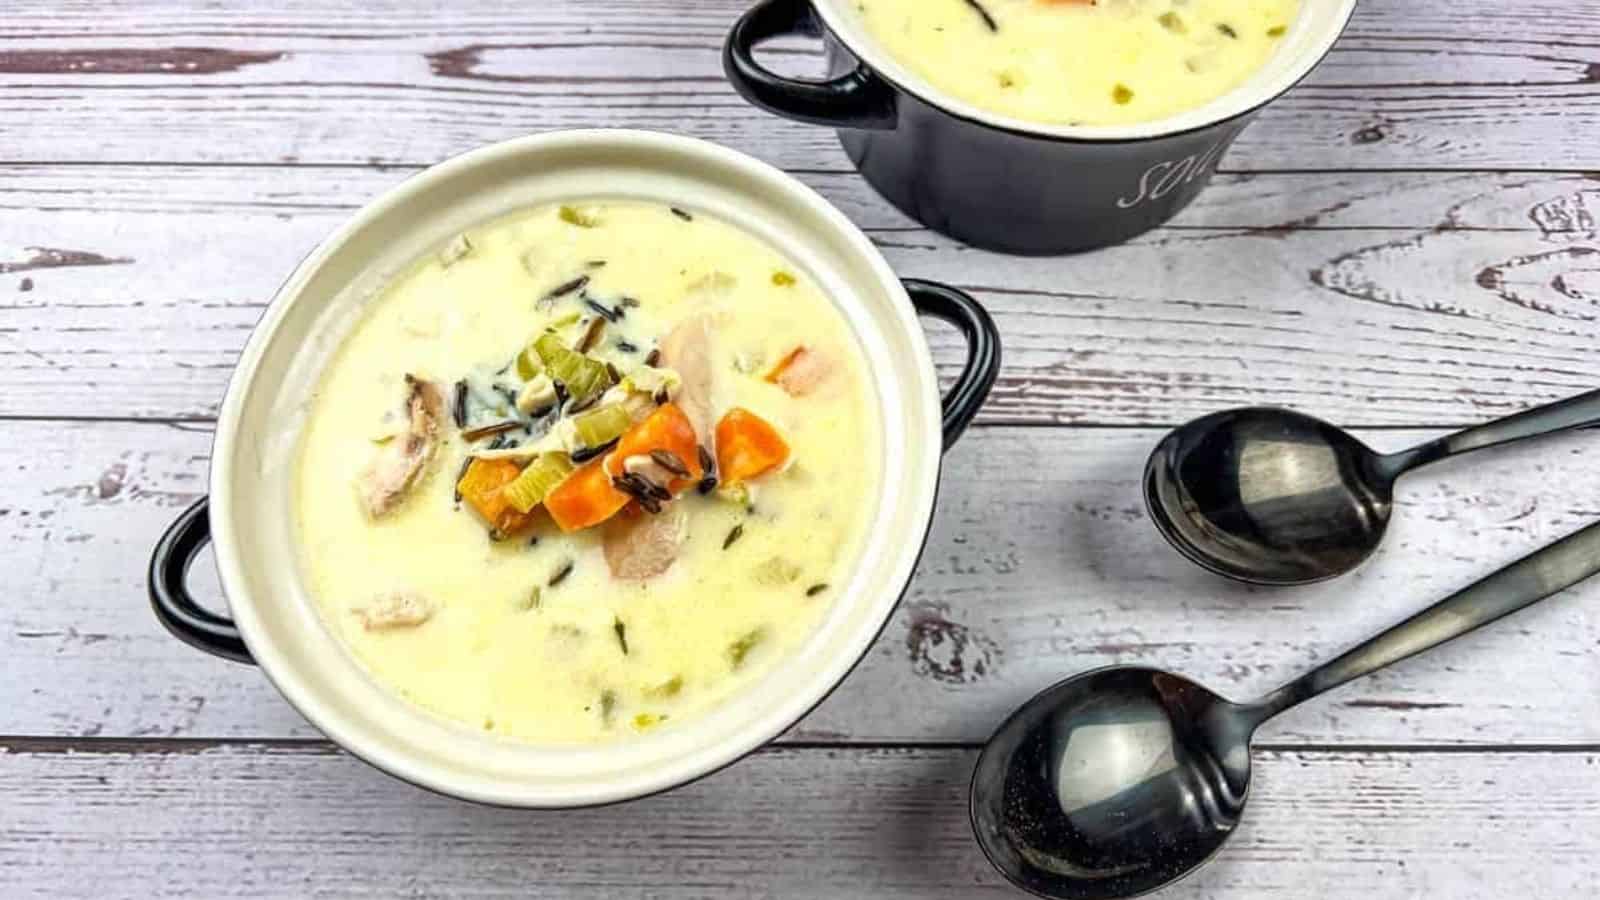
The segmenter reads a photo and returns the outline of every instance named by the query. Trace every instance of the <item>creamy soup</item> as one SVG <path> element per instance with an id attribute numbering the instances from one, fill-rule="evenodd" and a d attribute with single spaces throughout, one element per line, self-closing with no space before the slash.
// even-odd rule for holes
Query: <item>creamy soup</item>
<path id="1" fill-rule="evenodd" d="M 1025 120 L 1054 124 L 1126 124 L 1160 119 L 1206 104 L 1239 86 L 1266 63 L 1297 14 L 1300 0 L 855 0 L 870 32 L 891 54 L 942 91 L 985 110 Z"/>
<path id="2" fill-rule="evenodd" d="M 319 384 L 301 449 L 296 480 L 297 523 L 305 569 L 326 620 L 376 678 L 416 704 L 476 729 L 543 744 L 605 741 L 676 726 L 759 676 L 808 637 L 852 570 L 878 485 L 880 444 L 864 361 L 845 320 L 805 273 L 766 244 L 703 213 L 639 202 L 595 202 L 533 209 L 458 237 L 393 281 L 341 347 Z"/>

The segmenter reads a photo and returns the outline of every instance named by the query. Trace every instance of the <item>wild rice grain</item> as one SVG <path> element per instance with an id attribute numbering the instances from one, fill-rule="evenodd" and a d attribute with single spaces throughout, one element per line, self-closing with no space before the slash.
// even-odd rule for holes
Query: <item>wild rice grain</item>
<path id="1" fill-rule="evenodd" d="M 547 587 L 554 587 L 558 585 L 571 575 L 575 567 L 575 562 L 571 560 L 567 560 L 557 572 L 551 577 L 547 583 Z"/>
<path id="2" fill-rule="evenodd" d="M 607 320 L 600 315 L 590 320 L 583 336 L 575 348 L 578 353 L 587 353 L 596 344 L 604 330 Z"/>
<path id="3" fill-rule="evenodd" d="M 690 477 L 690 472 L 685 463 L 676 453 L 665 449 L 655 449 L 650 452 L 651 459 L 665 469 L 675 475 L 682 477 Z"/>
<path id="4" fill-rule="evenodd" d="M 979 15 L 988 29 L 992 32 L 998 32 L 999 28 L 997 23 L 990 12 L 977 0 L 965 0 L 966 4 Z"/>
<path id="5" fill-rule="evenodd" d="M 459 470 L 455 480 L 455 486 L 453 500 L 454 504 L 459 504 L 463 498 L 459 488 L 459 484 L 464 477 L 474 461 L 474 457 L 468 456 L 463 462 Z"/>
<path id="6" fill-rule="evenodd" d="M 490 437 L 501 435 L 522 427 L 520 423 L 508 420 L 494 424 L 473 429 L 462 432 L 462 439 L 470 443 Z"/>
<path id="7" fill-rule="evenodd" d="M 605 306 L 586 295 L 582 298 L 585 306 L 600 316 L 611 322 L 615 322 L 625 315 L 620 309 L 615 309 Z"/>
<path id="8" fill-rule="evenodd" d="M 744 532 L 744 525 L 741 523 L 736 525 L 728 534 L 725 539 L 723 545 L 724 551 L 732 547 L 742 536 Z"/>
<path id="9" fill-rule="evenodd" d="M 569 456 L 574 464 L 581 464 L 589 461 L 613 448 L 620 439 L 613 440 L 597 447 L 583 448 L 574 452 Z"/>
<path id="10" fill-rule="evenodd" d="M 541 298 L 541 303 L 549 303 L 583 288 L 590 282 L 590 276 L 582 275 L 558 286 Z"/>
<path id="11" fill-rule="evenodd" d="M 464 379 L 455 384 L 455 401 L 453 405 L 453 416 L 458 429 L 464 429 L 466 425 L 466 406 L 468 387 Z"/>

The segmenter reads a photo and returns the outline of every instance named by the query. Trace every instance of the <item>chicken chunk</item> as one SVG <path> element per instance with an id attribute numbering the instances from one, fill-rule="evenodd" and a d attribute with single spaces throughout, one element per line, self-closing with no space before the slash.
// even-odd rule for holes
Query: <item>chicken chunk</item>
<path id="1" fill-rule="evenodd" d="M 381 631 L 419 626 L 428 621 L 435 612 L 435 605 L 425 597 L 411 592 L 397 591 L 375 597 L 367 606 L 353 610 L 367 631 Z"/>
<path id="2" fill-rule="evenodd" d="M 687 513 L 677 502 L 666 506 L 660 514 L 618 515 L 606 524 L 603 536 L 604 553 L 613 577 L 626 580 L 646 580 L 663 574 L 671 568 L 687 535 Z"/>
<path id="3" fill-rule="evenodd" d="M 697 315 L 682 321 L 661 341 L 661 365 L 675 370 L 682 381 L 675 399 L 702 440 L 709 440 L 715 413 L 712 321 L 710 315 Z"/>
<path id="4" fill-rule="evenodd" d="M 382 446 L 375 457 L 358 479 L 358 493 L 363 507 L 371 518 L 380 518 L 394 511 L 422 477 L 436 450 L 443 411 L 443 398 L 437 386 L 407 374 L 406 381 L 409 390 L 406 405 L 408 419 L 405 431 Z"/>
<path id="5" fill-rule="evenodd" d="M 794 349 L 767 375 L 766 380 L 779 386 L 791 396 L 802 397 L 812 394 L 832 376 L 835 366 L 828 355 L 814 348 L 802 346 Z"/>

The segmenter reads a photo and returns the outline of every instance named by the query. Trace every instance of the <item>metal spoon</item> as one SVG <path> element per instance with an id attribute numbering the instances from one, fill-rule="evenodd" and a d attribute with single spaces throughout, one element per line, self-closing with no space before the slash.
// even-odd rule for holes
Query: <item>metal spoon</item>
<path id="1" fill-rule="evenodd" d="M 1377 550 L 1391 517 L 1394 482 L 1404 473 L 1446 457 L 1478 449 L 1600 423 L 1600 390 L 1441 438 L 1406 451 L 1382 456 L 1343 430 L 1309 416 L 1277 408 L 1247 408 L 1207 415 L 1175 430 L 1156 447 L 1145 470 L 1145 497 L 1153 521 L 1173 547 L 1201 566 L 1237 580 L 1270 585 L 1302 584 L 1326 579 L 1349 572 Z"/>
<path id="2" fill-rule="evenodd" d="M 1250 789 L 1250 738 L 1261 723 L 1316 695 L 1458 637 L 1600 573 L 1600 525 L 1594 525 L 1521 560 L 1254 702 L 1236 704 L 1181 676 L 1146 668 L 1111 667 L 1080 674 L 1040 692 L 999 727 L 980 756 L 970 789 L 970 817 L 980 845 L 992 864 L 1015 885 L 1043 897 L 1082 900 L 1131 897 L 1162 887 L 1200 866 L 1221 848 L 1239 821 Z"/>

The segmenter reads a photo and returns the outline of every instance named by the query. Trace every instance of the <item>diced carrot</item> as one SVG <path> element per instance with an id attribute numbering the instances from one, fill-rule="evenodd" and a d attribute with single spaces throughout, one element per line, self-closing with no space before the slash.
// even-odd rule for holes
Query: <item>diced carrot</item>
<path id="1" fill-rule="evenodd" d="M 725 414 L 716 429 L 716 448 L 720 480 L 724 482 L 744 481 L 758 477 L 783 465 L 789 459 L 790 449 L 775 427 L 760 417 L 746 409 L 735 407 Z"/>
<path id="2" fill-rule="evenodd" d="M 764 376 L 764 380 L 773 384 L 779 384 L 783 374 L 807 349 L 801 345 L 791 350 L 775 363 Z"/>
<path id="3" fill-rule="evenodd" d="M 614 477 L 622 474 L 624 461 L 633 456 L 646 456 L 657 450 L 669 451 L 689 471 L 689 478 L 674 478 L 666 487 L 676 494 L 697 482 L 704 475 L 699 459 L 697 436 L 693 427 L 684 411 L 674 403 L 667 403 L 657 408 L 646 418 L 624 433 L 613 452 L 607 456 L 606 471 Z"/>
<path id="4" fill-rule="evenodd" d="M 826 356 L 801 344 L 787 354 L 764 376 L 767 382 L 778 385 L 793 396 L 805 396 L 817 388 L 832 373 L 832 367 Z"/>
<path id="5" fill-rule="evenodd" d="M 631 499 L 629 495 L 615 488 L 605 467 L 608 457 L 593 459 L 575 471 L 545 497 L 544 505 L 551 517 L 564 532 L 578 531 L 603 523 L 623 509 Z"/>
<path id="6" fill-rule="evenodd" d="M 475 458 L 457 484 L 457 491 L 492 528 L 504 536 L 511 536 L 528 529 L 535 520 L 534 512 L 520 513 L 501 495 L 504 486 L 517 478 L 522 469 L 514 460 Z"/>

